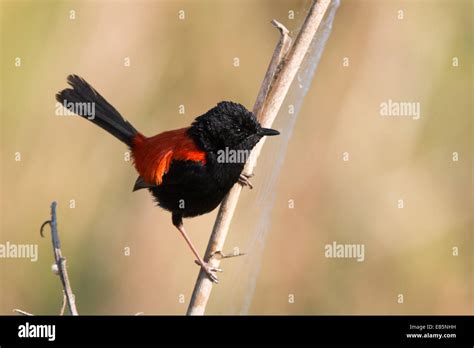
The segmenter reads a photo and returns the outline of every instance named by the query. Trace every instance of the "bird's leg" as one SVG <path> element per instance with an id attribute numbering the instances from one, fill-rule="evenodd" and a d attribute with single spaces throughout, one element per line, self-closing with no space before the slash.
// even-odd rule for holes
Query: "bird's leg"
<path id="1" fill-rule="evenodd" d="M 253 189 L 253 185 L 252 184 L 249 180 L 249 178 L 253 177 L 254 174 L 249 174 L 249 175 L 241 173 L 239 178 L 238 181 L 242 186 L 247 186 L 251 189 Z"/>
<path id="2" fill-rule="evenodd" d="M 181 216 L 173 214 L 172 216 L 173 224 L 179 231 L 185 240 L 187 244 L 197 259 L 195 262 L 202 267 L 202 268 L 213 282 L 218 283 L 218 277 L 213 273 L 218 272 L 222 272 L 222 270 L 218 268 L 211 266 L 202 259 L 193 244 L 185 231 Z"/>

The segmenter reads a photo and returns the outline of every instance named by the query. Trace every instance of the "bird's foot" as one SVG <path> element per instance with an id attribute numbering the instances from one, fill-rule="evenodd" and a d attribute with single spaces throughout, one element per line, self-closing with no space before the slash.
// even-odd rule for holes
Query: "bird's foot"
<path id="1" fill-rule="evenodd" d="M 223 270 L 219 268 L 211 266 L 209 263 L 203 262 L 201 263 L 200 261 L 196 260 L 195 259 L 195 263 L 203 269 L 206 273 L 212 282 L 216 283 L 216 284 L 220 282 L 215 274 L 215 272 L 223 272 Z"/>
<path id="2" fill-rule="evenodd" d="M 251 189 L 253 189 L 253 185 L 252 184 L 249 180 L 249 178 L 253 177 L 254 174 L 250 174 L 248 175 L 244 174 L 240 174 L 238 181 L 242 186 L 247 186 Z"/>

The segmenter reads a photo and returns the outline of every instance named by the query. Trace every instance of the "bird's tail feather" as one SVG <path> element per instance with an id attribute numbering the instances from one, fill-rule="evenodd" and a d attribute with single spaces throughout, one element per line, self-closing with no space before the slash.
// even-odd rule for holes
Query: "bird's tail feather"
<path id="1" fill-rule="evenodd" d="M 116 109 L 110 104 L 90 85 L 83 79 L 76 75 L 69 75 L 67 79 L 69 84 L 73 88 L 68 88 L 61 91 L 56 94 L 56 100 L 69 110 L 99 126 L 129 146 L 133 146 L 133 140 L 138 132 L 128 121 L 124 119 Z"/>

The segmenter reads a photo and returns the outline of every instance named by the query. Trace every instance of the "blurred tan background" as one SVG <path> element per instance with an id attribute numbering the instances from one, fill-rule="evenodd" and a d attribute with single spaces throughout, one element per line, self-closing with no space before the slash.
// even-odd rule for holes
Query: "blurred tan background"
<path id="1" fill-rule="evenodd" d="M 221 100 L 235 100 L 251 108 L 279 35 L 269 23 L 274 17 L 295 31 L 309 5 L 308 1 L 239 1 L 2 1 L 1 140 L 1 243 L 39 243 L 39 260 L 0 259 L 0 314 L 11 314 L 14 307 L 38 314 L 58 314 L 62 299 L 60 281 L 49 271 L 53 258 L 49 238 L 40 239 L 38 226 L 49 217 L 50 201 L 58 200 L 59 229 L 80 314 L 184 314 L 198 271 L 188 249 L 172 225 L 170 214 L 155 207 L 148 192 L 130 193 L 137 173 L 124 158 L 125 147 L 100 129 L 76 117 L 55 116 L 55 93 L 66 86 L 66 75 L 73 73 L 83 76 L 141 131 L 148 135 L 187 125 Z M 277 186 L 271 228 L 249 314 L 472 314 L 472 1 L 347 1 L 339 8 L 332 33 L 298 119 Z M 253 230 L 261 207 L 254 202 L 268 175 L 267 166 L 260 165 L 253 180 L 256 189 L 243 191 L 226 245 L 230 248 L 241 245 L 246 231 Z M 224 261 L 220 284 L 214 288 L 208 308 L 208 314 L 229 314 L 233 277 L 243 258 Z M 324 258 L 324 246 L 331 242 L 365 244 L 365 261 Z M 379 115 L 379 104 L 388 100 L 421 102 L 421 119 Z M 199 251 L 204 252 L 216 212 L 184 222 Z M 21 67 L 15 67 L 15 57 L 21 57 Z M 185 11 L 185 20 L 178 19 L 180 9 Z M 452 162 L 453 152 L 459 153 L 459 161 Z M 404 200 L 404 209 L 397 208 L 399 198 Z M 343 67 L 343 57 L 349 57 L 349 66 Z M 453 57 L 458 57 L 459 66 L 452 67 Z M 233 66 L 235 56 L 240 59 L 240 67 Z M 405 297 L 403 304 L 397 303 L 399 293 Z M 342 160 L 343 152 L 349 152 L 349 161 Z M 263 152 L 263 163 L 273 149 Z M 185 105 L 185 115 L 179 113 L 179 105 Z M 21 161 L 15 161 L 15 152 L 21 152 Z M 459 247 L 459 256 L 453 256 L 453 247 Z M 296 11 L 294 20 L 288 18 L 289 11 Z M 294 209 L 289 209 L 288 200 L 294 200 Z M 131 66 L 123 66 L 128 56 Z M 405 18 L 398 19 L 400 9 Z"/>

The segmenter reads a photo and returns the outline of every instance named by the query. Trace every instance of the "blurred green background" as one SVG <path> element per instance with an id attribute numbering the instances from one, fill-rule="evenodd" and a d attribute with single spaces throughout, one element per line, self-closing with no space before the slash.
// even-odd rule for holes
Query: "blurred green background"
<path id="1" fill-rule="evenodd" d="M 60 281 L 49 271 L 53 259 L 50 240 L 39 238 L 39 225 L 48 218 L 51 200 L 58 200 L 59 229 L 80 314 L 184 314 L 198 271 L 187 248 L 171 223 L 170 214 L 155 207 L 148 192 L 130 193 L 137 173 L 124 158 L 125 147 L 102 130 L 76 117 L 55 116 L 55 93 L 66 86 L 66 75 L 73 73 L 83 76 L 141 131 L 148 135 L 184 126 L 222 100 L 235 100 L 251 108 L 279 35 L 269 22 L 275 18 L 293 30 L 298 29 L 309 5 L 308 1 L 1 1 L 1 243 L 39 243 L 39 262 L 19 259 L 0 259 L 0 314 L 11 314 L 14 307 L 38 314 L 58 314 L 62 299 Z M 472 46 L 472 1 L 346 1 L 339 8 L 331 35 L 293 133 L 278 184 L 272 221 L 250 314 L 472 314 Z M 257 189 L 243 191 L 226 245 L 231 248 L 242 244 L 242 232 L 254 227 L 259 213 L 256 196 L 269 174 L 264 165 L 257 167 L 253 182 Z M 210 314 L 230 313 L 229 294 L 235 285 L 229 282 L 243 260 L 238 258 L 224 261 L 220 284 L 215 286 L 207 309 Z M 379 104 L 388 100 L 421 102 L 421 119 L 380 117 Z M 324 258 L 324 246 L 331 242 L 365 244 L 365 261 Z M 216 212 L 184 222 L 199 251 L 204 252 Z M 398 199 L 404 199 L 404 209 L 397 209 Z M 350 161 L 342 161 L 342 153 L 349 152 Z M 459 153 L 459 161 L 452 162 L 453 151 Z M 185 20 L 178 19 L 180 9 L 185 11 Z M 459 256 L 452 256 L 453 247 L 459 247 Z M 453 57 L 458 57 L 459 66 L 452 67 Z M 397 303 L 399 293 L 404 295 L 404 303 Z M 15 58 L 21 57 L 21 67 L 15 66 Z M 179 114 L 179 105 L 185 105 L 185 114 Z M 21 161 L 15 161 L 15 152 L 21 152 Z M 344 57 L 349 58 L 349 66 L 343 66 Z M 270 147 L 261 156 L 269 157 Z M 131 66 L 123 66 L 128 56 Z M 397 18 L 401 9 L 405 18 Z"/>

